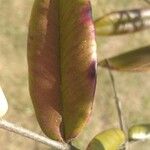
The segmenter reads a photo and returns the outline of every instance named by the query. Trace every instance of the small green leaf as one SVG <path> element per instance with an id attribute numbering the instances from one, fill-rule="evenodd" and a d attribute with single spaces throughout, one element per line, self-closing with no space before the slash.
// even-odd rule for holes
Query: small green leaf
<path id="1" fill-rule="evenodd" d="M 114 128 L 112 129 L 111 129 L 104 131 L 101 133 L 95 136 L 94 138 L 89 144 L 87 148 L 87 150 L 118 150 L 120 146 L 121 147 L 124 144 L 126 139 L 125 136 L 124 132 L 123 131 L 119 129 Z"/>
<path id="2" fill-rule="evenodd" d="M 125 10 L 112 12 L 106 15 L 101 18 L 97 19 L 95 22 L 96 33 L 99 35 L 114 35 L 121 34 L 130 33 L 138 31 L 149 28 L 150 26 L 150 9 L 136 9 L 132 10 Z"/>
<path id="3" fill-rule="evenodd" d="M 125 71 L 146 71 L 150 70 L 150 46 L 146 46 L 148 47 L 144 47 L 134 50 L 135 51 L 130 51 L 126 53 L 122 54 L 119 55 L 114 57 L 102 60 L 99 64 L 100 66 L 105 67 L 116 70 Z"/>
<path id="4" fill-rule="evenodd" d="M 142 124 L 140 125 L 135 125 L 130 128 L 128 134 L 129 140 L 132 141 L 141 140 L 150 139 L 150 124 Z"/>

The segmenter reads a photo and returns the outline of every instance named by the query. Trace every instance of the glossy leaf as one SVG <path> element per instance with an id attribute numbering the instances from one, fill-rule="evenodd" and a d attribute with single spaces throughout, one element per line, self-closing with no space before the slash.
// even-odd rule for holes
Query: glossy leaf
<path id="1" fill-rule="evenodd" d="M 143 30 L 144 29 L 146 29 L 150 27 L 150 9 L 136 9 L 132 10 L 128 10 L 116 11 L 108 14 L 100 18 L 95 21 L 96 34 L 99 35 L 114 35 L 121 34 L 130 33 Z"/>
<path id="2" fill-rule="evenodd" d="M 89 144 L 87 148 L 87 150 L 117 150 L 124 144 L 126 140 L 125 135 L 123 131 L 119 129 L 111 129 L 104 131 L 101 133 L 95 136 L 94 138 Z"/>
<path id="3" fill-rule="evenodd" d="M 2 117 L 7 113 L 8 109 L 8 103 L 6 98 L 1 87 L 0 88 L 0 119 Z"/>
<path id="4" fill-rule="evenodd" d="M 117 55 L 119 56 L 114 56 L 114 57 L 102 60 L 99 64 L 100 66 L 105 67 L 116 70 L 123 71 L 149 71 L 150 69 L 150 46 L 146 46 L 148 47 L 144 47 L 131 51 L 127 52 L 123 54 Z"/>
<path id="5" fill-rule="evenodd" d="M 68 141 L 77 136 L 85 125 L 90 115 L 93 103 L 96 83 L 96 50 L 95 33 L 91 13 L 91 6 L 89 0 L 35 0 L 35 2 L 32 11 L 29 28 L 28 43 L 28 54 L 29 76 L 30 93 L 36 113 L 37 118 L 42 129 L 46 135 L 55 140 L 64 141 Z"/>
<path id="6" fill-rule="evenodd" d="M 132 126 L 129 130 L 129 134 L 128 132 L 129 136 L 129 140 L 132 141 L 141 140 L 150 139 L 150 124 L 139 124 L 141 125 L 136 125 Z"/>

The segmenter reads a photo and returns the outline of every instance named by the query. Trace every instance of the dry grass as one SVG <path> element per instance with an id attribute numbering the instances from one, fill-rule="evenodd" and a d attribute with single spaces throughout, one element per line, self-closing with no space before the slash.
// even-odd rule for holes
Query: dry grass
<path id="1" fill-rule="evenodd" d="M 26 51 L 26 42 L 28 22 L 33 0 L 0 0 L 0 71 L 0 83 L 3 87 L 9 101 L 9 111 L 6 117 L 10 121 L 18 123 L 23 126 L 31 129 L 39 133 L 42 133 L 36 121 L 28 90 L 27 72 Z M 123 108 L 127 126 L 137 123 L 150 123 L 150 115 L 149 111 L 150 103 L 150 95 L 149 91 L 150 87 L 149 77 L 150 73 L 122 73 L 114 72 L 119 96 L 123 104 Z M 107 70 L 99 68 L 98 71 L 98 81 L 95 102 L 94 109 L 91 120 L 86 128 L 74 142 L 79 147 L 83 149 L 95 134 L 102 131 L 102 130 L 118 126 L 118 121 L 114 103 L 113 94 L 109 76 Z M 114 55 L 141 46 L 150 44 L 149 37 L 149 30 L 125 36 L 109 37 L 97 37 L 98 53 L 98 59 L 100 60 L 106 57 Z M 0 150 L 24 150 L 28 149 L 33 150 L 46 150 L 50 148 L 32 141 L 2 130 L 0 130 Z M 141 1 L 135 0 L 120 0 L 122 1 L 114 0 L 109 1 L 103 0 L 92 0 L 94 18 L 99 17 L 111 11 L 129 8 L 150 7 L 142 0 Z M 148 150 L 150 146 L 150 143 L 146 143 L 135 144 L 129 147 L 130 150 Z"/>

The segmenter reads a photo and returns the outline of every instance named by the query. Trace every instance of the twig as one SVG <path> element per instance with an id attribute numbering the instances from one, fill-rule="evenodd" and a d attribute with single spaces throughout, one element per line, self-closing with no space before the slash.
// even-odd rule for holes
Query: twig
<path id="1" fill-rule="evenodd" d="M 20 135 L 28 138 L 33 140 L 44 144 L 57 149 L 60 150 L 69 150 L 71 149 L 70 145 L 69 145 L 65 143 L 58 142 L 47 138 L 31 131 L 30 131 L 27 129 L 17 126 L 16 125 L 5 120 L 0 120 L 0 128 L 7 130 L 11 132 L 13 132 Z"/>
<path id="2" fill-rule="evenodd" d="M 114 78 L 112 72 L 111 73 L 110 69 L 107 70 L 109 70 L 109 74 L 111 79 L 112 86 L 114 91 L 114 95 L 115 101 L 116 106 L 118 115 L 120 128 L 123 130 L 124 130 L 124 121 L 121 108 L 121 103 L 117 95 L 116 89 L 115 86 Z"/>
<path id="3" fill-rule="evenodd" d="M 121 102 L 119 98 L 118 97 L 116 89 L 114 77 L 110 69 L 108 69 L 108 70 L 110 77 L 113 89 L 114 93 L 115 102 L 118 116 L 119 120 L 119 124 L 122 131 L 123 130 L 126 134 L 126 128 L 124 119 L 123 115 Z M 125 144 L 122 149 L 122 150 L 126 150 L 126 144 Z M 107 60 L 106 60 L 108 67 L 109 65 L 109 64 Z"/>

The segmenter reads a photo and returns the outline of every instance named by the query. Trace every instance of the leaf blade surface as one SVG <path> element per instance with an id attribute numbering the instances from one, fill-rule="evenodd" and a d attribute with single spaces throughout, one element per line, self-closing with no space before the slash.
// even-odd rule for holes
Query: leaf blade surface
<path id="1" fill-rule="evenodd" d="M 102 60 L 99 64 L 100 66 L 105 67 L 116 70 L 121 71 L 149 71 L 150 69 L 150 48 L 148 45 L 147 47 L 143 47 L 138 49 L 127 52 L 123 54 L 106 59 Z"/>
<path id="2" fill-rule="evenodd" d="M 35 107 L 36 115 L 42 129 L 48 136 L 56 140 L 63 141 L 63 140 L 68 141 L 74 137 L 76 137 L 85 125 L 91 111 L 96 83 L 96 50 L 94 26 L 93 25 L 91 13 L 91 7 L 88 0 L 44 0 L 36 0 L 33 7 L 29 28 L 28 45 L 28 53 L 29 75 L 30 92 L 34 107 Z"/>

